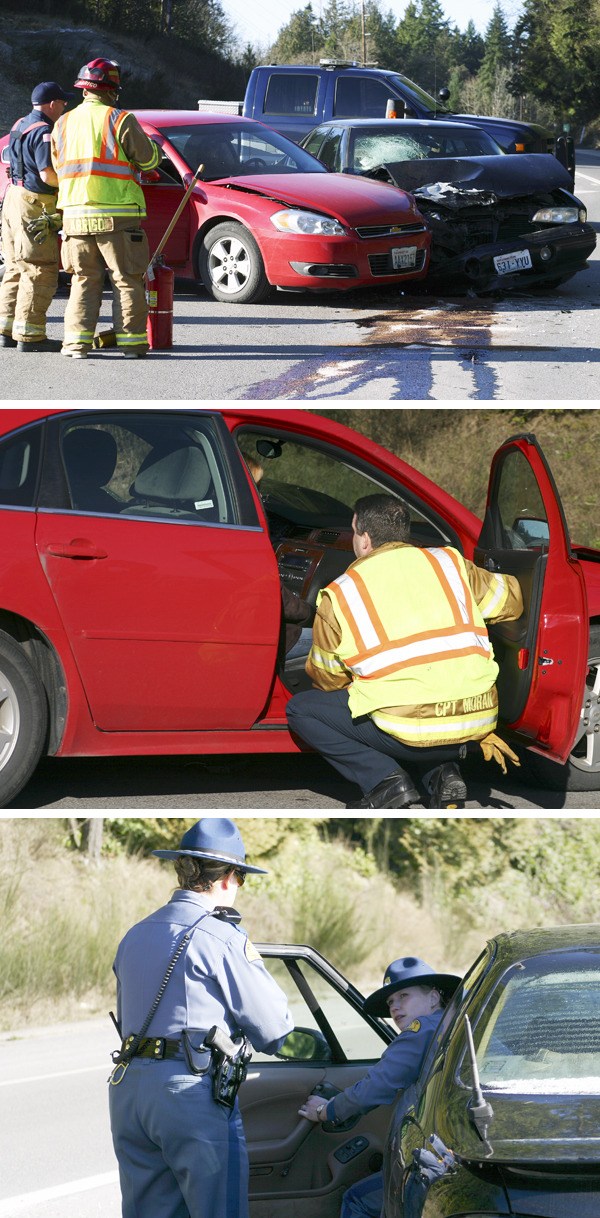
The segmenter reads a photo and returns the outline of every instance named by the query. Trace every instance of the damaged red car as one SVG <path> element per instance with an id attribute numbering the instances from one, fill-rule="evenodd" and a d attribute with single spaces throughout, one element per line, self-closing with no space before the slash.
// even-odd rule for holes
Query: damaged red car
<path id="1" fill-rule="evenodd" d="M 351 521 L 356 498 L 382 490 L 402 497 L 410 507 L 412 541 L 421 547 L 451 544 L 483 566 L 518 576 L 526 607 L 521 619 L 492 627 L 503 729 L 509 738 L 526 746 L 549 786 L 600 789 L 600 552 L 572 545 L 553 478 L 533 435 L 519 435 L 505 442 L 494 458 L 484 522 L 404 461 L 363 436 L 309 410 L 258 408 L 200 409 L 174 406 L 3 409 L 0 419 L 0 805 L 5 806 L 21 792 L 42 757 L 296 752 L 284 715 L 288 697 L 308 685 L 303 656 L 285 656 L 280 580 L 314 604 L 319 591 L 353 562 Z M 253 455 L 265 469 L 258 493 L 241 453 Z"/>

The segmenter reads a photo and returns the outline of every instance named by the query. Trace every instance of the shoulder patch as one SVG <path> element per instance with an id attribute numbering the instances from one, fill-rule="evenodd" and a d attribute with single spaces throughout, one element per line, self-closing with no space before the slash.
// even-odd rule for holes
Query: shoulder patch
<path id="1" fill-rule="evenodd" d="M 253 962 L 261 959 L 260 954 L 256 948 L 250 940 L 246 939 L 244 950 L 245 955 L 249 962 Z"/>
<path id="2" fill-rule="evenodd" d="M 421 1030 L 421 1023 L 418 1019 L 414 1019 L 406 1030 L 415 1033 Z"/>

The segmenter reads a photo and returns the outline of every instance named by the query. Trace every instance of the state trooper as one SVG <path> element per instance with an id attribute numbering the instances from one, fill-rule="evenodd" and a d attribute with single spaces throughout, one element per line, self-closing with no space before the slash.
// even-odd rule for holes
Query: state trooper
<path id="1" fill-rule="evenodd" d="M 398 1101 L 402 1106 L 402 1093 L 417 1080 L 426 1053 L 442 1018 L 445 1005 L 461 983 L 457 975 L 439 973 L 419 958 L 405 957 L 393 961 L 386 970 L 383 985 L 368 997 L 364 1005 L 365 1012 L 376 1016 L 392 1018 L 400 1033 L 385 1050 L 381 1058 L 362 1079 L 327 1102 L 311 1093 L 298 1113 L 312 1122 L 329 1122 L 340 1124 L 352 1117 Z M 376 1172 L 358 1182 L 344 1194 L 340 1218 L 379 1218 L 383 1202 L 383 1172 Z M 400 1113 L 395 1112 L 393 1122 L 398 1123 Z"/>
<path id="2" fill-rule="evenodd" d="M 514 752 L 494 733 L 499 710 L 495 681 L 499 672 L 485 623 L 518 619 L 524 607 L 517 578 L 481 569 L 450 546 L 421 549 L 410 543 L 410 511 L 405 503 L 391 495 L 377 494 L 358 499 L 352 524 L 355 562 L 319 594 L 313 629 L 313 645 L 305 668 L 317 688 L 294 695 L 285 707 L 291 730 L 323 756 L 345 777 L 358 784 L 364 795 L 347 807 L 401 809 L 422 801 L 413 779 L 398 761 L 431 768 L 421 779 L 430 808 L 449 808 L 466 799 L 466 787 L 457 762 L 466 755 L 468 742 L 478 742 L 486 759 L 495 758 L 506 773 L 505 756 L 519 764 Z"/>
<path id="3" fill-rule="evenodd" d="M 45 81 L 36 86 L 31 95 L 32 111 L 13 125 L 9 139 L 10 184 L 7 189 L 2 210 L 2 246 L 5 270 L 0 289 L 0 348 L 12 348 L 29 353 L 60 350 L 60 342 L 46 338 L 46 313 L 57 290 L 59 260 L 58 239 L 61 217 L 57 210 L 58 181 L 51 160 L 51 133 L 55 122 L 63 113 L 73 93 L 66 92 L 55 81 Z"/>
<path id="4" fill-rule="evenodd" d="M 242 839 L 235 823 L 227 818 L 203 818 L 184 835 L 178 849 L 152 851 L 158 858 L 174 860 L 179 886 L 167 904 L 130 929 L 118 947 L 114 967 L 117 980 L 117 1022 L 123 1039 L 109 1085 L 110 1116 L 114 1146 L 119 1165 L 123 1218 L 248 1218 L 248 1163 L 243 1127 L 235 1094 L 243 1069 L 224 1097 L 218 1086 L 219 1055 L 205 1047 L 205 1038 L 211 1030 L 239 1044 L 246 1038 L 256 1050 L 275 1054 L 293 1027 L 285 994 L 273 980 L 239 923 L 233 902 L 248 873 L 265 874 L 263 869 L 248 864 Z"/>

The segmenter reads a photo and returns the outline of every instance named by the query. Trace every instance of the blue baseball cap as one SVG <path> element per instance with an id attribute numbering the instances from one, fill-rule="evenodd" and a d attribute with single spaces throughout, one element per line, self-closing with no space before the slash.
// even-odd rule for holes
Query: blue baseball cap
<path id="1" fill-rule="evenodd" d="M 246 853 L 240 833 L 233 821 L 226 818 L 211 818 L 207 817 L 200 820 L 185 833 L 178 848 L 174 850 L 153 850 L 152 855 L 165 859 L 175 859 L 181 856 L 188 856 L 230 864 L 234 868 L 248 873 L 267 874 L 265 870 L 246 863 Z"/>
<path id="2" fill-rule="evenodd" d="M 66 92 L 57 82 L 51 81 L 47 81 L 39 84 L 32 90 L 31 101 L 32 105 L 44 105 L 56 100 L 70 101 L 76 94 L 72 92 Z"/>
<path id="3" fill-rule="evenodd" d="M 429 986 L 440 990 L 445 997 L 450 997 L 461 983 L 461 977 L 454 975 L 439 973 L 419 958 L 407 957 L 393 961 L 387 968 L 382 986 L 367 998 L 364 1005 L 364 1011 L 370 1015 L 388 1016 L 389 1012 L 387 1002 L 390 996 L 398 990 L 420 985 Z"/>

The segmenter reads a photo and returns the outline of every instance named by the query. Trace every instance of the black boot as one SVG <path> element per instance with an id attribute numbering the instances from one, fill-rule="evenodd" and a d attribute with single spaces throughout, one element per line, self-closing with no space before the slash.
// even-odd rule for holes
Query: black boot
<path id="1" fill-rule="evenodd" d="M 463 803 L 467 796 L 466 785 L 457 764 L 451 762 L 440 765 L 423 776 L 423 784 L 429 796 L 429 801 L 427 805 L 428 809 L 439 809 L 454 808 Z"/>
<path id="2" fill-rule="evenodd" d="M 46 338 L 32 342 L 18 341 L 16 349 L 20 352 L 34 353 L 35 352 L 53 352 L 57 353 L 60 351 L 62 344 L 60 340 L 55 340 Z"/>
<path id="3" fill-rule="evenodd" d="M 399 769 L 382 781 L 359 801 L 347 804 L 346 808 L 368 808 L 377 809 L 382 808 L 401 809 L 420 802 L 420 797 L 409 775 L 403 769 Z"/>
<path id="4" fill-rule="evenodd" d="M 17 345 L 17 341 L 10 336 L 2 334 L 0 334 L 0 348 L 15 348 Z"/>

